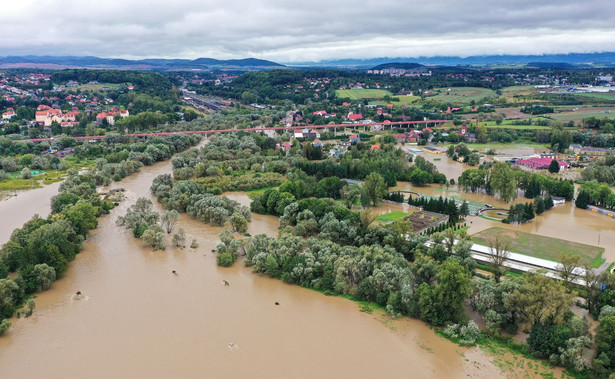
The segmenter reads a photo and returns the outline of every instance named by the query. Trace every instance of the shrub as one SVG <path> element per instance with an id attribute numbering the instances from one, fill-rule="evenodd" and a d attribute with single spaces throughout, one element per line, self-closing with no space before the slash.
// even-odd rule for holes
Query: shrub
<path id="1" fill-rule="evenodd" d="M 222 253 L 217 256 L 217 264 L 220 266 L 224 267 L 228 267 L 232 266 L 235 260 L 235 256 L 233 254 L 224 252 L 226 253 Z"/>

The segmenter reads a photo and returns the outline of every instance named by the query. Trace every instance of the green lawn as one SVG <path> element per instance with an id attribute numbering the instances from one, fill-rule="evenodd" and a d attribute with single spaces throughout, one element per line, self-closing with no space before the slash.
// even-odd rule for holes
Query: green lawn
<path id="1" fill-rule="evenodd" d="M 400 211 L 394 211 L 389 213 L 383 214 L 377 217 L 375 221 L 383 223 L 387 223 L 395 221 L 396 221 L 410 214 Z"/>
<path id="2" fill-rule="evenodd" d="M 388 90 L 380 89 L 350 89 L 348 90 L 336 90 L 336 97 L 341 98 L 348 98 L 352 100 L 367 99 L 380 99 L 388 95 L 390 96 L 391 94 Z"/>
<path id="3" fill-rule="evenodd" d="M 542 259 L 558 262 L 561 253 L 569 255 L 576 255 L 580 257 L 592 267 L 597 268 L 606 261 L 602 256 L 604 248 L 548 237 L 497 227 L 493 227 L 475 234 L 471 237 L 474 242 L 485 246 L 489 245 L 488 238 L 497 234 L 501 234 L 510 238 L 511 244 L 510 251 Z"/>
<path id="4" fill-rule="evenodd" d="M 402 96 L 393 96 L 392 99 L 397 99 L 400 101 L 395 101 L 387 102 L 380 100 L 372 101 L 371 100 L 370 105 L 381 105 L 383 106 L 387 104 L 392 104 L 395 106 L 409 105 L 414 103 L 420 101 L 420 97 L 416 96 L 410 96 L 404 95 Z"/>

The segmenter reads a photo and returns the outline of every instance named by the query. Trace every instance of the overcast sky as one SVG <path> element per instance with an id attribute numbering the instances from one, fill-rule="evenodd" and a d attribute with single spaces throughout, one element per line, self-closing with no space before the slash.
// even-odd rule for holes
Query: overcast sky
<path id="1" fill-rule="evenodd" d="M 101 57 L 142 58 L 187 58 L 208 57 L 221 59 L 254 57 L 282 62 L 296 62 L 351 58 L 439 56 L 445 55 L 464 56 L 488 54 L 536 54 L 615 51 L 615 7 L 612 0 L 310 0 L 217 0 L 4 0 L 0 12 L 0 55 L 95 55 Z"/>

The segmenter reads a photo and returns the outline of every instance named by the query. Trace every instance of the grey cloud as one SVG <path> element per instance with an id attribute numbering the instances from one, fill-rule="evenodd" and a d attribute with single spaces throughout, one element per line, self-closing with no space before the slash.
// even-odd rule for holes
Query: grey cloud
<path id="1" fill-rule="evenodd" d="M 0 54 L 95 55 L 109 57 L 171 57 L 194 58 L 198 57 L 235 58 L 253 56 L 288 62 L 353 57 L 492 54 L 497 53 L 526 54 L 583 51 L 615 51 L 615 33 L 612 27 L 615 20 L 615 11 L 608 0 L 530 0 L 409 1 L 397 0 L 368 1 L 354 0 L 323 0 L 301 1 L 267 0 L 243 1 L 180 0 L 170 1 L 124 0 L 93 1 L 51 0 L 42 3 L 38 1 L 10 2 L 0 14 Z"/>

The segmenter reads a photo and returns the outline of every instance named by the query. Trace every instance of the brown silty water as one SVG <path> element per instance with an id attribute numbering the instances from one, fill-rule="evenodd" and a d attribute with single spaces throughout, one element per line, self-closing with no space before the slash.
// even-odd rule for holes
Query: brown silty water
<path id="1" fill-rule="evenodd" d="M 59 182 L 39 188 L 27 191 L 19 191 L 16 196 L 10 197 L 0 200 L 0 245 L 8 241 L 14 229 L 20 227 L 26 222 L 31 219 L 34 214 L 38 214 L 42 217 L 47 217 L 50 213 L 51 197 L 57 194 L 60 184 Z"/>
<path id="2" fill-rule="evenodd" d="M 239 262 L 230 268 L 218 268 L 212 250 L 218 241 L 217 234 L 223 229 L 204 225 L 182 213 L 178 227 L 185 228 L 188 242 L 195 237 L 201 246 L 196 249 L 169 249 L 155 252 L 143 247 L 131 232 L 115 225 L 115 219 L 141 196 L 150 197 L 149 186 L 157 175 L 171 171 L 170 163 L 166 162 L 143 168 L 142 172 L 113 185 L 126 188 L 126 199 L 108 215 L 99 218 L 99 227 L 91 233 L 83 250 L 69 266 L 68 272 L 47 291 L 37 295 L 35 313 L 27 319 L 13 319 L 13 326 L 0 341 L 0 378 L 158 378 L 247 377 L 346 378 L 498 377 L 502 373 L 484 353 L 475 348 L 462 348 L 438 336 L 421 321 L 409 319 L 391 320 L 387 316 L 360 312 L 358 305 L 346 299 L 325 296 L 317 292 L 254 274 Z M 278 219 L 268 216 L 254 215 L 249 227 L 250 234 L 266 233 L 273 236 L 277 235 Z M 23 199 L 20 208 L 23 214 L 43 213 L 38 207 Z M 250 201 L 245 194 L 234 193 L 228 196 L 245 204 Z M 83 293 L 81 300 L 73 297 L 77 290 Z"/>

